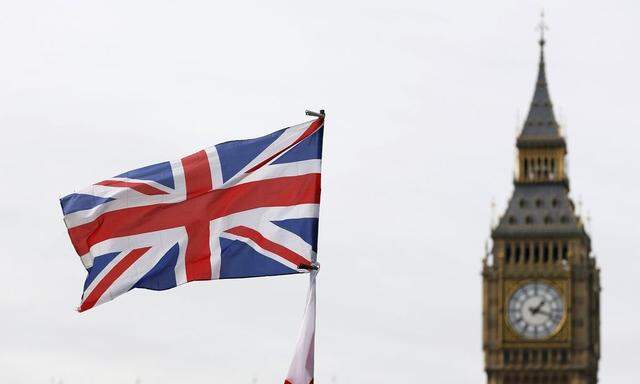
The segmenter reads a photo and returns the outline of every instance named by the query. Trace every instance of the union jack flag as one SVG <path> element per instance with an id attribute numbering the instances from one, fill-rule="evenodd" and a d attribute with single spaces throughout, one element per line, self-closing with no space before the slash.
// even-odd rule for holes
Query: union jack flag
<path id="1" fill-rule="evenodd" d="M 64 220 L 74 247 L 88 272 L 79 309 L 81 312 L 108 301 L 134 288 L 165 290 L 190 281 L 265 276 L 308 272 L 316 251 L 319 207 L 323 119 L 319 119 L 281 130 L 259 138 L 222 143 L 175 161 L 146 166 L 100 182 L 61 199 Z"/>

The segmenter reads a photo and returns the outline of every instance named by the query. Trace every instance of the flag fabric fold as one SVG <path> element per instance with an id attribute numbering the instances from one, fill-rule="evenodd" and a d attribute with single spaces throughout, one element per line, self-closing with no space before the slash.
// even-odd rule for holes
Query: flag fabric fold
<path id="1" fill-rule="evenodd" d="M 309 289 L 302 327 L 301 327 L 292 362 L 285 380 L 284 384 L 312 384 L 314 380 L 314 362 L 315 340 L 316 306 L 316 280 L 317 270 L 312 270 L 311 272 Z"/>
<path id="2" fill-rule="evenodd" d="M 191 281 L 306 273 L 316 254 L 320 190 L 323 119 L 319 119 L 284 129 L 259 138 L 222 143 L 175 161 L 168 161 L 136 169 L 102 181 L 62 198 L 60 202 L 71 241 L 88 273 L 85 282 L 79 311 L 84 311 L 110 300 L 134 288 L 166 290 Z"/>

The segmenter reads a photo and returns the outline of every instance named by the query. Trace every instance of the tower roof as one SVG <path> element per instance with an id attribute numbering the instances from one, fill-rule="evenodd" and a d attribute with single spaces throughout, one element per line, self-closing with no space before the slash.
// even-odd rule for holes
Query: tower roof
<path id="1" fill-rule="evenodd" d="M 519 180 L 514 180 L 514 190 L 506 211 L 492 233 L 492 237 L 510 238 L 533 237 L 584 237 L 588 242 L 590 241 L 580 217 L 576 213 L 574 204 L 569 196 L 568 178 L 547 177 L 547 175 L 554 175 L 556 171 L 552 168 L 548 170 L 546 158 L 542 162 L 539 153 L 545 153 L 547 148 L 560 147 L 565 149 L 560 157 L 555 158 L 558 162 L 563 160 L 566 155 L 566 144 L 555 118 L 546 80 L 544 53 L 545 40 L 542 34 L 540 40 L 540 57 L 537 81 L 530 109 L 524 126 L 517 140 L 517 148 L 535 148 L 531 160 L 537 156 L 539 170 L 547 171 L 544 178 L 529 178 L 524 170 L 525 177 Z M 540 24 L 543 33 L 544 24 Z"/>
<path id="2" fill-rule="evenodd" d="M 550 183 L 526 184 L 518 183 L 509 202 L 507 209 L 492 233 L 494 237 L 564 237 L 581 236 L 589 240 L 582 222 L 576 213 L 574 204 L 568 195 L 568 187 L 560 183 Z"/>
<path id="3" fill-rule="evenodd" d="M 517 141 L 518 148 L 527 147 L 552 146 L 566 146 L 565 141 L 560 132 L 559 126 L 555 118 L 553 107 L 550 97 L 546 77 L 546 71 L 544 57 L 544 50 L 545 40 L 542 36 L 539 41 L 540 49 L 540 56 L 537 80 L 532 101 L 530 107 L 528 115 Z"/>

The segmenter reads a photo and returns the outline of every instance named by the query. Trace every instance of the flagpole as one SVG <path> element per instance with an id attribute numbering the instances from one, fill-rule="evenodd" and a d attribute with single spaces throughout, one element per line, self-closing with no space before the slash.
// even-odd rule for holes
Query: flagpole
<path id="1" fill-rule="evenodd" d="M 307 299 L 303 321 L 297 341 L 293 359 L 290 366 L 289 371 L 285 379 L 284 384 L 313 384 L 315 376 L 314 368 L 315 362 L 315 336 L 316 314 L 316 276 L 319 270 L 320 265 L 317 261 L 317 253 L 313 252 L 309 264 L 300 264 L 297 268 L 309 271 L 310 278 Z M 306 110 L 304 114 L 324 120 L 325 114 L 324 110 L 317 112 Z"/>
<path id="2" fill-rule="evenodd" d="M 317 261 L 317 253 L 312 253 L 311 260 L 311 265 L 309 285 L 310 296 L 312 296 L 313 316 L 313 339 L 311 348 L 314 349 L 309 353 L 312 357 L 313 361 L 311 364 L 313 370 L 312 375 L 312 380 L 310 384 L 314 384 L 315 376 L 315 326 L 317 317 L 316 306 L 316 277 L 320 267 L 319 263 Z M 325 113 L 325 109 L 321 109 L 318 113 L 308 110 L 304 111 L 308 115 L 317 117 L 323 120 L 324 124 Z"/>
<path id="3" fill-rule="evenodd" d="M 305 110 L 305 114 L 308 116 L 312 116 L 320 118 L 324 118 L 325 116 L 325 110 L 321 108 L 320 112 L 317 112 L 309 110 Z"/>

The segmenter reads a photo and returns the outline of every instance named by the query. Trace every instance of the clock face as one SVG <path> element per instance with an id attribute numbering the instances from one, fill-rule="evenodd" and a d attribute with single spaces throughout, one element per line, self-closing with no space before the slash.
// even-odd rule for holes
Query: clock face
<path id="1" fill-rule="evenodd" d="M 544 339 L 554 334 L 559 328 L 564 318 L 565 308 L 562 298 L 556 289 L 550 285 L 542 282 L 531 282 L 522 285 L 513 293 L 508 302 L 508 320 L 511 327 L 514 330 L 521 336 L 528 339 Z"/>

